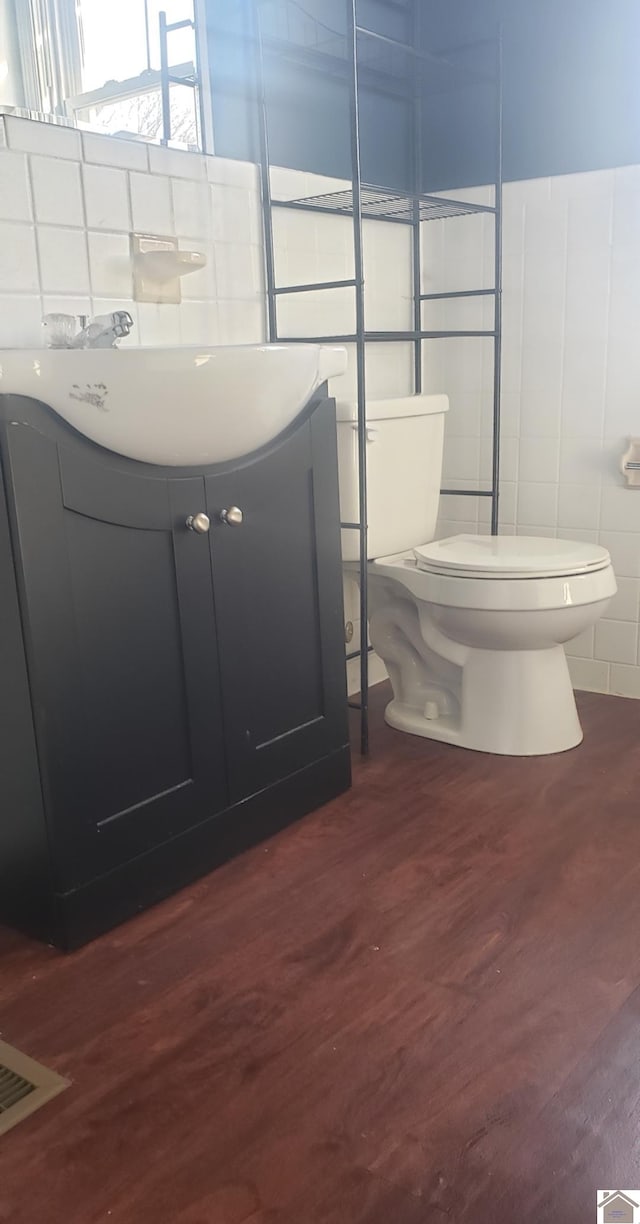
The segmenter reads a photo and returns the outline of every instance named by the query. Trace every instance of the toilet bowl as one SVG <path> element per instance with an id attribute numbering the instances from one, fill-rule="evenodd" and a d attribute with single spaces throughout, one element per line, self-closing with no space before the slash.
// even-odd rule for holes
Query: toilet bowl
<path id="1" fill-rule="evenodd" d="M 413 553 L 370 563 L 370 643 L 384 661 L 392 682 L 394 697 L 386 711 L 386 721 L 397 729 L 481 751 L 512 755 L 539 755 L 563 751 L 581 743 L 582 735 L 563 645 L 596 621 L 617 589 L 607 550 L 565 540 L 462 535 L 415 549 Z"/>
<path id="2" fill-rule="evenodd" d="M 369 514 L 369 634 L 372 647 L 386 664 L 394 694 L 385 712 L 386 722 L 401 731 L 488 753 L 529 756 L 561 752 L 580 744 L 582 735 L 563 645 L 600 618 L 617 587 L 608 552 L 599 546 L 567 540 L 511 536 L 460 535 L 433 541 L 439 494 L 444 416 L 448 405 L 445 396 L 418 396 L 368 404 Z M 338 441 L 342 518 L 352 522 L 358 479 L 353 453 L 354 409 L 339 404 Z M 357 580 L 353 537 L 342 534 L 346 570 Z M 386 553 L 380 545 L 390 543 L 394 552 Z"/>

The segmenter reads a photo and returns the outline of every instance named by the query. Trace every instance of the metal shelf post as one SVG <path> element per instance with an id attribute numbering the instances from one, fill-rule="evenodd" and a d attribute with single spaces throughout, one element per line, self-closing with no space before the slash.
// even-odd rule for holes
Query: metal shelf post
<path id="1" fill-rule="evenodd" d="M 422 342 L 426 339 L 485 337 L 493 341 L 494 368 L 492 426 L 492 475 L 490 488 L 441 489 L 441 495 L 491 499 L 491 533 L 498 532 L 500 461 L 500 380 L 502 307 L 502 34 L 495 40 L 480 40 L 477 46 L 496 46 L 495 72 L 491 75 L 456 62 L 455 55 L 476 45 L 449 48 L 439 55 L 422 48 L 421 0 L 379 0 L 380 4 L 409 19 L 412 42 L 402 41 L 357 25 L 357 0 L 346 0 L 346 35 L 313 18 L 297 0 L 281 0 L 286 9 L 291 8 L 318 26 L 317 45 L 305 38 L 304 43 L 263 37 L 259 16 L 260 0 L 251 0 L 256 5 L 253 33 L 257 54 L 256 81 L 257 87 L 269 340 L 291 343 L 350 343 L 355 345 L 357 378 L 358 490 L 358 522 L 342 522 L 342 529 L 358 532 L 361 640 L 360 649 L 349 652 L 347 659 L 360 658 L 360 702 L 348 705 L 360 711 L 360 748 L 363 755 L 369 752 L 369 699 L 368 591 L 366 346 L 370 343 L 411 342 L 413 347 L 413 382 L 416 395 L 422 391 Z M 349 95 L 351 188 L 295 199 L 273 199 L 271 186 L 267 102 L 265 90 L 264 58 L 267 54 L 346 81 Z M 493 206 L 424 192 L 422 176 L 422 107 L 432 69 L 436 92 L 443 92 L 436 74 L 448 71 L 456 88 L 463 82 L 492 82 L 495 87 L 496 158 Z M 276 282 L 272 210 L 276 207 L 352 218 L 355 277 L 278 287 Z M 422 293 L 421 226 L 426 221 L 477 213 L 493 216 L 495 231 L 494 285 L 488 288 Z M 412 226 L 413 326 L 410 330 L 377 331 L 365 329 L 363 218 Z M 378 91 L 410 100 L 413 146 L 413 188 L 411 192 L 362 182 L 359 105 L 361 80 Z M 279 336 L 277 309 L 279 296 L 351 287 L 355 295 L 355 331 L 341 335 L 289 337 Z M 422 302 L 494 296 L 493 328 L 427 330 L 422 325 Z M 410 72 L 374 67 L 360 51 L 360 42 L 390 56 L 406 56 L 413 67 Z M 344 59 L 336 55 L 334 42 L 344 40 Z"/>

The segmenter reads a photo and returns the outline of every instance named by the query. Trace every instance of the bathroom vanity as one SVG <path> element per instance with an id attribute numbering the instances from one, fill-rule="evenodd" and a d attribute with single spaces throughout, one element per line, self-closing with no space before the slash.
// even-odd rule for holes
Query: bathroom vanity
<path id="1" fill-rule="evenodd" d="M 85 437 L 32 395 L 0 394 L 0 435 L 3 493 L 0 503 L 0 655 L 2 731 L 0 739 L 0 918 L 63 948 L 73 948 L 159 899 L 346 789 L 350 785 L 334 406 L 324 384 L 284 432 L 249 455 L 219 463 L 176 466 L 145 463 L 108 450 Z M 99 418 L 98 405 L 84 405 Z"/>

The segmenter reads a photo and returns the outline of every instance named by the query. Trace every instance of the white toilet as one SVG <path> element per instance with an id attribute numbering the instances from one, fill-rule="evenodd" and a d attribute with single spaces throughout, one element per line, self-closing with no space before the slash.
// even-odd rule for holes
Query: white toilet
<path id="1" fill-rule="evenodd" d="M 386 721 L 399 730 L 485 752 L 528 756 L 566 751 L 580 743 L 582 736 L 563 645 L 600 618 L 617 587 L 608 552 L 596 545 L 549 538 L 461 535 L 433 541 L 440 490 L 446 395 L 427 395 L 369 402 L 367 409 L 369 628 L 371 644 L 388 669 L 394 696 L 386 711 Z M 358 497 L 356 414 L 354 404 L 338 403 L 338 450 L 342 521 L 357 521 Z M 357 577 L 358 533 L 344 530 L 343 555 L 347 569 Z"/>

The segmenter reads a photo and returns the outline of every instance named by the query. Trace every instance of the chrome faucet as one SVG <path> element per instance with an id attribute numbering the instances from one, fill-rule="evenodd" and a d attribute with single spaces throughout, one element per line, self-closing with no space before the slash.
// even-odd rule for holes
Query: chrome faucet
<path id="1" fill-rule="evenodd" d="M 45 315 L 42 320 L 43 326 L 48 334 L 48 348 L 110 348 L 117 347 L 117 341 L 129 335 L 134 325 L 132 317 L 127 310 L 119 310 L 110 314 L 97 316 L 87 322 L 87 317 L 55 313 Z M 76 330 L 79 322 L 80 330 Z"/>

